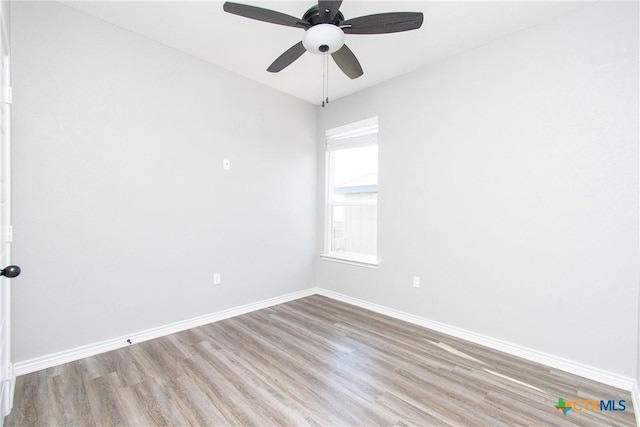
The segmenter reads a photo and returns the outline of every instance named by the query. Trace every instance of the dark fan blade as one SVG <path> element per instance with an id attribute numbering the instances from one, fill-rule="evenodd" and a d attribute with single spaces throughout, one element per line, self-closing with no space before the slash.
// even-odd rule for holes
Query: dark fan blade
<path id="1" fill-rule="evenodd" d="M 265 22 L 287 26 L 301 28 L 309 28 L 310 24 L 290 15 L 271 10 L 248 5 L 229 2 L 225 2 L 223 6 L 224 11 L 241 16 Z"/>
<path id="2" fill-rule="evenodd" d="M 351 79 L 355 79 L 363 75 L 363 71 L 359 62 L 351 50 L 346 46 L 348 45 L 343 45 L 342 48 L 332 54 L 333 59 L 341 70 Z"/>
<path id="3" fill-rule="evenodd" d="M 271 72 L 276 73 L 282 70 L 288 66 L 300 57 L 306 50 L 301 41 L 297 43 L 286 51 L 281 55 L 268 67 L 267 71 Z"/>
<path id="4" fill-rule="evenodd" d="M 347 34 L 379 34 L 401 32 L 420 28 L 423 22 L 423 14 L 419 12 L 391 12 L 387 13 L 377 14 L 358 17 L 341 22 L 339 26 Z"/>
<path id="5" fill-rule="evenodd" d="M 327 23 L 333 21 L 337 14 L 341 5 L 342 0 L 334 1 L 336 0 L 318 0 L 318 11 L 321 19 L 323 23 Z"/>

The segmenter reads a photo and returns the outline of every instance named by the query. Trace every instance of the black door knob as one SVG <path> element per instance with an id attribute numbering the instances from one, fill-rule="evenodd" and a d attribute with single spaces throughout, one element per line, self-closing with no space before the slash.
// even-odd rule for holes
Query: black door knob
<path id="1" fill-rule="evenodd" d="M 22 269 L 18 266 L 12 265 L 4 268 L 5 269 L 0 270 L 0 276 L 4 276 L 8 278 L 14 278 L 20 275 Z"/>

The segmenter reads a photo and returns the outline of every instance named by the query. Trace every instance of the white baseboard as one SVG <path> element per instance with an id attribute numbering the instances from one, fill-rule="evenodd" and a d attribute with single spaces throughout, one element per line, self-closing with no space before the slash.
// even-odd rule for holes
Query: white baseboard
<path id="1" fill-rule="evenodd" d="M 634 411 L 637 426 L 640 426 L 640 390 L 638 381 L 636 380 L 633 385 L 631 392 Z"/>
<path id="2" fill-rule="evenodd" d="M 622 389 L 630 391 L 637 385 L 634 379 L 580 363 L 515 344 L 442 323 L 352 297 L 320 288 L 316 290 L 318 294 L 398 319 L 478 344 L 573 374 Z M 634 410 L 639 407 L 634 403 Z"/>
<path id="3" fill-rule="evenodd" d="M 13 364 L 15 376 L 23 375 L 113 350 L 128 346 L 128 338 L 133 343 L 141 342 L 255 311 L 315 294 L 321 295 L 430 329 L 545 365 L 554 368 L 632 392 L 634 410 L 640 407 L 640 394 L 637 383 L 634 379 L 508 342 L 383 306 L 321 288 L 311 288 L 269 299 L 256 302 L 198 317 L 112 339 Z M 640 410 L 636 410 L 636 416 L 640 418 Z"/>
<path id="4" fill-rule="evenodd" d="M 20 362 L 14 364 L 14 371 L 17 376 L 23 375 L 52 367 L 110 351 L 130 345 L 129 340 L 133 343 L 137 343 L 149 340 L 240 315 L 312 295 L 316 293 L 316 287 L 244 305 L 198 317 L 143 331 L 138 332 L 92 344 L 75 348 L 52 354 Z"/>

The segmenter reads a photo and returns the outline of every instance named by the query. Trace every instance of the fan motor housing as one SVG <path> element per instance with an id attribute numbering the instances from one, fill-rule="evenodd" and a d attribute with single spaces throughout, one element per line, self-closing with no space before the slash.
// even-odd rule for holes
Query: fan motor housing
<path id="1" fill-rule="evenodd" d="M 320 17 L 319 10 L 317 4 L 308 9 L 303 16 L 302 20 L 309 22 L 312 26 L 323 23 Z M 337 25 L 341 22 L 344 21 L 344 17 L 342 13 L 338 11 L 333 21 L 329 22 L 331 24 Z"/>

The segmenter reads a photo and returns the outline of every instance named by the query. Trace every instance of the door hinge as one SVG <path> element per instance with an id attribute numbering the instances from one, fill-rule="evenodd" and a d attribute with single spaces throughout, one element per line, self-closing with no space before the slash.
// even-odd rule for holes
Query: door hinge
<path id="1" fill-rule="evenodd" d="M 14 378 L 14 373 L 13 364 L 10 363 L 6 368 L 5 374 L 1 380 L 3 382 L 9 382 L 13 380 Z"/>
<path id="2" fill-rule="evenodd" d="M 13 100 L 12 91 L 12 87 L 5 87 L 2 96 L 2 100 L 1 100 L 3 103 L 12 104 L 12 98 Z"/>
<path id="3" fill-rule="evenodd" d="M 5 242 L 8 243 L 12 243 L 13 241 L 13 228 L 10 224 L 9 226 L 7 226 Z"/>

